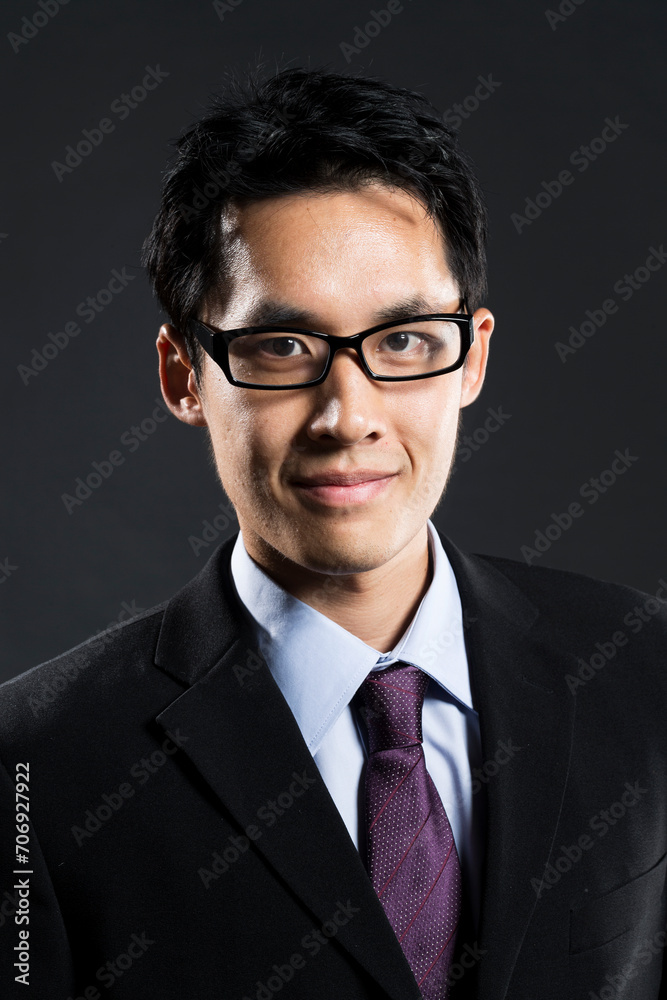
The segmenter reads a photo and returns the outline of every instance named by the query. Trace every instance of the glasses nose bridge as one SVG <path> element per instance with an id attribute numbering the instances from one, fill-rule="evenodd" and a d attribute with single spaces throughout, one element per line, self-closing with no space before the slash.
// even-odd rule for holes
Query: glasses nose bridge
<path id="1" fill-rule="evenodd" d="M 346 337 L 335 335 L 327 335 L 327 342 L 329 350 L 329 354 L 326 368 L 328 375 L 333 365 L 337 352 L 344 350 L 353 350 L 364 373 L 368 377 L 372 377 L 368 369 L 367 363 L 363 355 L 361 345 L 367 333 L 368 332 L 365 331 Z"/>

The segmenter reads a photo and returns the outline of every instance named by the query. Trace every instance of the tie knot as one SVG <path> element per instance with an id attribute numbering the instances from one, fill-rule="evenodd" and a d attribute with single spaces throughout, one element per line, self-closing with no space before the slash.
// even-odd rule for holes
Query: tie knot
<path id="1" fill-rule="evenodd" d="M 419 744 L 422 740 L 422 730 L 421 719 L 423 702 L 429 679 L 425 673 L 413 665 L 399 662 L 381 671 L 372 671 L 361 686 L 357 695 L 361 714 L 367 726 L 370 753 Z"/>

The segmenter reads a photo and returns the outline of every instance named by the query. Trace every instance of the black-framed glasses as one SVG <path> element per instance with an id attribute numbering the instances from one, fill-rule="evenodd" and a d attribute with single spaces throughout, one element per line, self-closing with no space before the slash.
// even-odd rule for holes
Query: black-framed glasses
<path id="1" fill-rule="evenodd" d="M 222 330 L 196 319 L 190 320 L 190 328 L 204 349 L 221 368 L 232 385 L 260 389 L 288 389 L 319 385 L 326 379 L 337 350 L 355 349 L 368 378 L 390 382 L 422 379 L 451 372 L 461 367 L 474 340 L 473 315 L 458 312 L 426 314 L 383 323 L 351 336 L 343 337 L 288 326 L 268 325 Z M 460 306 L 466 310 L 464 299 Z"/>

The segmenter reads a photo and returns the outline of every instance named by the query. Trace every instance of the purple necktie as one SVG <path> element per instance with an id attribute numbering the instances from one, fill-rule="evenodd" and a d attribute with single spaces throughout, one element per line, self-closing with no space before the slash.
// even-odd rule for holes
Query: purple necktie
<path id="1" fill-rule="evenodd" d="M 365 781 L 367 870 L 425 1000 L 445 1000 L 450 994 L 448 975 L 455 949 L 462 905 L 461 869 L 449 821 L 438 793 L 426 769 L 422 744 L 422 707 L 429 677 L 415 666 L 399 662 L 381 671 L 371 672 L 358 691 L 360 711 L 367 725 L 369 750 Z"/>

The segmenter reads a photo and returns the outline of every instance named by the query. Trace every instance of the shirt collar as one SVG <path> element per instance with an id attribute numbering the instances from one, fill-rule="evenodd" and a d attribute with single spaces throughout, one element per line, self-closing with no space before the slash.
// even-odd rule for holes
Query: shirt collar
<path id="1" fill-rule="evenodd" d="M 430 520 L 426 523 L 433 564 L 433 579 L 410 624 L 393 649 L 384 654 L 373 648 L 318 611 L 291 595 L 270 578 L 248 554 L 240 531 L 234 546 L 231 559 L 231 574 L 238 596 L 248 611 L 255 626 L 261 651 L 300 728 L 310 752 L 314 755 L 325 737 L 371 670 L 384 668 L 399 659 L 419 667 L 462 706 L 472 711 L 472 701 L 463 634 L 463 618 L 460 598 L 453 571 L 436 530 Z"/>

